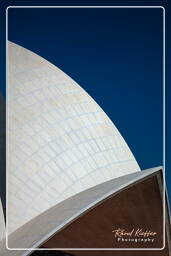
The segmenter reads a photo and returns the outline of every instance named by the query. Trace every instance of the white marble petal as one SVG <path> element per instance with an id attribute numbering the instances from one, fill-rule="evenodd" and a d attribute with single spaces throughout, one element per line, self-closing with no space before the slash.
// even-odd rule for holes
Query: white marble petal
<path id="1" fill-rule="evenodd" d="M 74 81 L 59 69 L 44 59 L 30 51 L 13 43 L 9 42 L 8 56 L 8 125 L 7 129 L 8 133 L 8 171 L 7 175 L 8 187 L 8 233 L 11 233 L 46 210 L 66 199 L 80 192 L 96 185 L 123 175 L 141 170 L 126 143 L 115 126 L 104 112 L 92 98 Z"/>

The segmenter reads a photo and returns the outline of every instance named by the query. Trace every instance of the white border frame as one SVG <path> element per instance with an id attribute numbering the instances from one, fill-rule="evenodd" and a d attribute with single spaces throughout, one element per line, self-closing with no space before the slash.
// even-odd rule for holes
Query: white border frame
<path id="1" fill-rule="evenodd" d="M 6 9 L 6 92 L 7 98 L 8 100 L 8 91 L 7 87 L 8 81 L 8 10 L 12 8 L 64 8 L 62 9 L 71 8 L 118 8 L 122 9 L 127 8 L 152 8 L 157 9 L 155 8 L 161 9 L 163 10 L 162 14 L 163 14 L 163 65 L 163 118 L 163 247 L 161 248 L 12 248 L 8 247 L 8 237 L 7 233 L 8 227 L 8 218 L 6 218 L 6 248 L 9 250 L 13 251 L 17 250 L 26 251 L 27 249 L 27 252 L 23 252 L 23 256 L 30 254 L 30 251 L 41 251 L 60 250 L 93 250 L 105 251 L 110 250 L 110 251 L 121 250 L 144 250 L 142 251 L 151 250 L 163 250 L 165 247 L 165 209 L 166 205 L 165 192 L 165 8 L 162 6 L 8 6 Z M 6 102 L 6 147 L 7 151 L 6 158 L 6 167 L 8 170 L 8 137 L 9 139 L 8 132 L 7 128 L 8 126 L 8 101 L 7 99 Z M 8 202 L 7 204 L 8 198 L 8 189 L 7 178 L 6 179 L 6 216 L 8 216 Z M 7 177 L 7 173 L 6 172 L 6 177 Z"/>

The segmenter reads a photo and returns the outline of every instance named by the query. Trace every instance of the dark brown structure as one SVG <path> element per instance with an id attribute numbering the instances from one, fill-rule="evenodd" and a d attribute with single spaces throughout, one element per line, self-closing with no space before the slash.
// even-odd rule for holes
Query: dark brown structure
<path id="1" fill-rule="evenodd" d="M 163 224 L 162 226 L 163 220 L 161 196 L 156 176 L 152 177 L 123 191 L 116 195 L 108 199 L 76 220 L 65 228 L 56 234 L 43 245 L 43 247 L 50 248 L 127 248 L 125 247 L 134 248 L 144 247 L 157 248 L 163 248 Z M 142 229 L 144 231 L 151 231 L 156 233 L 156 235 L 147 237 L 142 236 L 138 231 Z M 117 232 L 113 233 L 112 230 L 124 229 L 125 233 L 132 232 L 130 235 L 117 236 Z M 130 239 L 130 240 L 134 239 L 134 242 L 126 241 Z M 128 239 L 124 242 L 122 239 Z"/>
<path id="2" fill-rule="evenodd" d="M 143 256 L 147 255 L 152 256 L 156 256 L 160 255 L 169 256 L 170 231 L 168 215 L 166 218 L 166 245 L 164 251 L 162 248 L 164 247 L 163 234 L 163 201 L 162 197 L 163 193 L 162 178 L 162 173 L 160 170 L 156 175 L 137 182 L 126 188 L 102 202 L 92 209 L 88 211 L 53 236 L 40 247 L 45 248 L 90 248 L 90 250 L 80 250 L 64 251 L 76 256 L 122 256 L 126 255 L 135 256 Z M 105 250 L 91 250 L 91 248 L 155 248 L 160 250 L 149 250 L 143 251 L 137 250 L 135 251 L 131 250 L 124 251 L 119 250 L 115 251 Z M 119 231 L 124 230 L 123 233 Z"/>

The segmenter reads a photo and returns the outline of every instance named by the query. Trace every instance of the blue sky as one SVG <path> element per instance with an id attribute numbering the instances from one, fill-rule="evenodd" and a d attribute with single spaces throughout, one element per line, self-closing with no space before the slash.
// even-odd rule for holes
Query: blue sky
<path id="1" fill-rule="evenodd" d="M 84 88 L 96 101 L 103 109 L 115 124 L 128 144 L 141 168 L 142 169 L 163 165 L 163 81 L 163 64 L 162 60 L 163 48 L 162 34 L 163 32 L 163 11 L 161 8 L 155 9 L 135 9 L 131 8 L 117 9 L 24 9 L 13 8 L 9 10 L 9 40 L 29 49 L 50 61 L 61 69 L 70 76 Z M 168 181 L 170 180 L 169 170 L 167 173 Z M 2 90 L 5 95 L 5 86 L 2 86 Z"/>
<path id="2" fill-rule="evenodd" d="M 47 59 L 60 68 L 80 84 L 97 102 L 105 111 L 115 124 L 129 145 L 142 169 L 162 165 L 162 102 L 163 98 L 162 91 L 162 13 L 162 9 L 52 9 L 37 9 L 9 9 L 9 40 L 27 48 Z"/>

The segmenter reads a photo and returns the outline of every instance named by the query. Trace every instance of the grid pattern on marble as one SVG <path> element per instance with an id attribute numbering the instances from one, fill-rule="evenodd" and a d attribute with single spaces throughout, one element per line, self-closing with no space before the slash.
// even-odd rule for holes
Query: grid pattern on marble
<path id="1" fill-rule="evenodd" d="M 8 164 L 9 168 L 8 173 L 8 232 L 10 233 L 47 209 L 67 198 L 79 192 L 113 178 L 134 172 L 139 170 L 139 167 L 126 143 L 114 125 L 104 112 L 86 92 L 74 81 L 60 70 L 42 58 L 31 52 L 23 48 L 12 43 L 9 43 L 9 52 L 8 93 Z"/>

